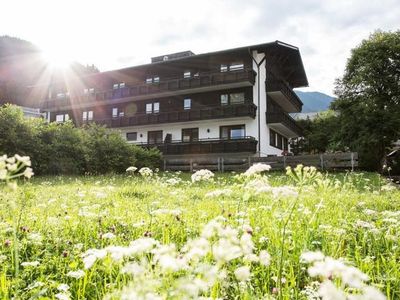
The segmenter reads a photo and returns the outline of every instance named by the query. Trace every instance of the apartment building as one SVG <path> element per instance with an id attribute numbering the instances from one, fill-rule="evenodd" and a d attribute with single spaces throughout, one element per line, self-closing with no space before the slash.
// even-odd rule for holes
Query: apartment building
<path id="1" fill-rule="evenodd" d="M 268 43 L 196 55 L 189 51 L 153 57 L 151 63 L 117 70 L 97 73 L 82 77 L 74 77 L 52 82 L 49 86 L 40 87 L 42 110 L 47 112 L 48 121 L 63 122 L 70 119 L 79 126 L 94 122 L 119 131 L 128 142 L 147 147 L 158 147 L 165 156 L 230 155 L 281 155 L 289 150 L 288 139 L 300 136 L 302 131 L 288 113 L 301 112 L 302 102 L 293 91 L 293 88 L 308 86 L 308 82 L 298 48 L 279 41 Z"/>

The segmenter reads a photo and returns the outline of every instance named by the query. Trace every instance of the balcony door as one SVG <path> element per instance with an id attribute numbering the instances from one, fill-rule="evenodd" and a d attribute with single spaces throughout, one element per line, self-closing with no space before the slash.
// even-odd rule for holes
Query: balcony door
<path id="1" fill-rule="evenodd" d="M 221 126 L 220 129 L 220 138 L 223 139 L 240 139 L 245 137 L 245 125 L 233 125 L 229 126 Z"/>
<path id="2" fill-rule="evenodd" d="M 163 131 L 161 130 L 159 131 L 148 131 L 148 144 L 161 144 L 163 141 Z"/>
<path id="3" fill-rule="evenodd" d="M 198 128 L 184 128 L 186 129 L 182 129 L 182 142 L 189 142 L 198 141 L 199 135 L 199 133 Z"/>

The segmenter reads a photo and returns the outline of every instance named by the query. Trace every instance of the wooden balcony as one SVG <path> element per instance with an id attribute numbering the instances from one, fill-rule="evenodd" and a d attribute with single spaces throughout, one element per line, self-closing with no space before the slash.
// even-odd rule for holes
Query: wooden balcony
<path id="1" fill-rule="evenodd" d="M 146 148 L 151 148 L 155 147 L 161 151 L 165 155 L 189 155 L 194 154 L 227 153 L 255 153 L 257 146 L 257 140 L 253 137 L 247 136 L 242 138 L 234 139 L 203 139 L 196 141 L 187 142 L 177 141 L 173 141 L 169 143 L 151 144 L 137 144 Z"/>
<path id="2" fill-rule="evenodd" d="M 276 112 L 266 112 L 266 122 L 269 126 L 269 127 L 278 131 L 285 135 L 285 136 L 290 138 L 295 137 L 301 136 L 302 134 L 302 130 L 301 128 L 296 122 L 293 118 L 283 111 L 279 112 L 274 111 Z"/>
<path id="3" fill-rule="evenodd" d="M 95 120 L 84 122 L 87 123 L 93 122 L 110 127 L 123 127 L 156 124 L 192 121 L 212 119 L 239 117 L 250 117 L 254 119 L 256 115 L 257 106 L 252 103 L 233 105 L 210 107 L 199 109 L 194 109 L 181 111 L 163 112 L 152 114 L 138 114 L 131 116 L 102 119 L 93 119 Z"/>
<path id="4" fill-rule="evenodd" d="M 250 86 L 254 85 L 256 73 L 251 69 L 245 69 L 241 70 L 224 72 L 217 72 L 201 73 L 197 76 L 189 78 L 172 78 L 162 79 L 157 83 L 144 83 L 133 85 L 118 89 L 114 89 L 102 91 L 87 95 L 76 95 L 63 99 L 51 99 L 43 102 L 42 109 L 55 110 L 69 109 L 72 107 L 82 107 L 100 104 L 105 104 L 111 103 L 117 103 L 128 102 L 134 100 L 141 100 L 150 99 L 156 97 L 166 97 L 174 95 L 181 95 L 191 93 L 205 92 L 215 90 Z"/>
<path id="5" fill-rule="evenodd" d="M 286 83 L 282 81 L 272 77 L 268 77 L 266 81 L 266 90 L 268 95 L 273 98 L 273 100 L 279 104 L 287 112 L 301 112 L 303 104 L 302 102 L 293 90 Z"/>

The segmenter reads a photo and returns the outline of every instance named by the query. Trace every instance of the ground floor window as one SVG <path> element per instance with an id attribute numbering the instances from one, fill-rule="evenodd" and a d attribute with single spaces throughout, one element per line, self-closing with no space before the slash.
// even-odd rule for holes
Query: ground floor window
<path id="1" fill-rule="evenodd" d="M 186 129 L 182 129 L 182 141 L 184 142 L 188 142 L 197 141 L 199 138 L 199 132 L 198 128 L 184 128 Z"/>
<path id="2" fill-rule="evenodd" d="M 288 138 L 285 137 L 271 129 L 270 130 L 270 146 L 272 146 L 285 151 L 288 151 Z"/>
<path id="3" fill-rule="evenodd" d="M 237 139 L 244 138 L 245 136 L 245 125 L 231 125 L 229 126 L 221 126 L 220 129 L 220 138 L 223 139 Z"/>
<path id="4" fill-rule="evenodd" d="M 137 139 L 137 132 L 129 132 L 127 133 L 126 134 L 126 139 L 129 141 L 136 141 Z"/>
<path id="5" fill-rule="evenodd" d="M 158 144 L 163 142 L 163 132 L 162 130 L 160 131 L 148 131 L 148 143 L 151 144 Z"/>
<path id="6" fill-rule="evenodd" d="M 67 114 L 57 114 L 56 117 L 56 122 L 61 122 L 68 121 L 69 119 L 69 115 Z"/>

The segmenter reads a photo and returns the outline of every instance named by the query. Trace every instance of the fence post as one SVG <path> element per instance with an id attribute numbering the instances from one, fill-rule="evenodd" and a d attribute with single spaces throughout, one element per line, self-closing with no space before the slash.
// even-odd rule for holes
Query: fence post
<path id="1" fill-rule="evenodd" d="M 220 157 L 218 157 L 217 160 L 217 169 L 219 173 L 221 171 L 220 162 Z"/>
<path id="2" fill-rule="evenodd" d="M 164 171 L 166 171 L 167 162 L 165 158 L 164 159 Z"/>
<path id="3" fill-rule="evenodd" d="M 190 159 L 190 171 L 193 172 L 193 159 Z"/>
<path id="4" fill-rule="evenodd" d="M 224 157 L 221 157 L 221 171 L 224 172 Z"/>
<path id="5" fill-rule="evenodd" d="M 283 168 L 285 171 L 286 167 L 286 157 L 284 154 L 283 159 Z"/>
<path id="6" fill-rule="evenodd" d="M 323 154 L 320 154 L 320 161 L 321 169 L 324 170 L 324 165 Z"/>
<path id="7" fill-rule="evenodd" d="M 351 152 L 351 169 L 353 173 L 354 170 L 354 152 Z"/>

